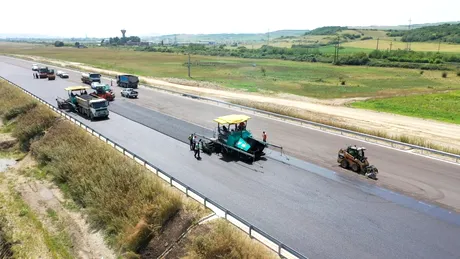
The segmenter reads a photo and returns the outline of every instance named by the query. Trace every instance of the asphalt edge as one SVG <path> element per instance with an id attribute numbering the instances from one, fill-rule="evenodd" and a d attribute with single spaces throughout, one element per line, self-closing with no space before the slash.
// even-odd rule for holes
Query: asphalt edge
<path id="1" fill-rule="evenodd" d="M 166 182 L 172 187 L 174 187 L 185 194 L 187 198 L 191 198 L 200 203 L 206 208 L 212 210 L 218 217 L 223 218 L 241 230 L 248 234 L 251 239 L 255 239 L 276 253 L 282 258 L 293 259 L 309 259 L 305 256 L 284 244 L 257 227 L 223 207 L 187 185 L 183 183 L 179 180 L 171 176 L 159 168 L 151 164 L 144 159 L 132 152 L 89 127 L 77 119 L 74 118 L 66 112 L 60 110 L 44 100 L 5 78 L 0 75 L 0 78 L 21 90 L 28 95 L 36 99 L 41 103 L 65 119 L 80 127 L 90 134 L 97 138 L 101 141 L 111 146 L 118 151 L 147 169 Z"/>
<path id="2" fill-rule="evenodd" d="M 355 139 L 391 148 L 409 152 L 419 155 L 435 159 L 460 165 L 460 155 L 458 155 L 442 151 L 402 142 L 349 130 L 311 121 L 296 118 L 245 106 L 231 103 L 215 99 L 186 93 L 157 86 L 143 84 L 139 86 L 149 89 L 176 95 L 209 103 L 215 105 L 256 115 L 266 118 L 292 124 L 298 126 L 321 131 L 327 133 Z M 78 73 L 82 73 L 82 71 L 71 68 L 58 66 L 49 61 L 36 61 L 39 63 L 49 64 L 50 65 Z M 7 55 L 8 57 L 25 61 L 33 62 L 33 61 L 18 57 L 15 55 Z M 100 74 L 107 80 L 115 80 L 102 73 Z"/>

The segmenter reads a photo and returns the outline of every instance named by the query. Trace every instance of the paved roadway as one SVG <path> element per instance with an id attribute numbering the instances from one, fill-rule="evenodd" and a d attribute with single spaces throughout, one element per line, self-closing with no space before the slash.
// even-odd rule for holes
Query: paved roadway
<path id="1" fill-rule="evenodd" d="M 109 121 L 87 122 L 90 126 L 144 158 L 257 226 L 293 248 L 312 258 L 458 258 L 460 254 L 458 243 L 460 236 L 459 224 L 451 223 L 429 216 L 422 212 L 410 209 L 363 191 L 358 181 L 337 181 L 320 175 L 318 168 L 311 166 L 306 170 L 287 165 L 270 159 L 254 165 L 249 165 L 238 162 L 226 162 L 215 156 L 205 156 L 202 161 L 195 160 L 187 145 L 156 131 L 152 130 L 149 126 L 162 129 L 155 124 L 165 125 L 178 124 L 177 120 L 136 106 L 128 101 L 119 98 L 110 105 L 112 111 Z M 33 80 L 30 68 L 26 68 L 0 60 L 0 74 L 51 103 L 55 103 L 56 96 L 65 97 L 64 87 L 76 84 L 70 80 Z M 145 126 L 112 112 L 117 109 L 128 110 L 136 120 L 142 121 Z M 189 130 L 194 127 L 201 128 L 182 121 L 175 132 Z M 255 118 L 252 123 L 259 123 L 259 118 Z M 164 132 L 168 134 L 167 127 L 163 127 Z"/>
<path id="2" fill-rule="evenodd" d="M 350 144 L 363 145 L 368 148 L 367 153 L 371 163 L 379 168 L 379 180 L 375 184 L 442 206 L 446 208 L 460 212 L 460 166 L 423 157 L 402 151 L 397 151 L 389 148 L 354 140 L 291 124 L 283 123 L 262 117 L 248 114 L 255 119 L 249 121 L 249 128 L 258 136 L 264 130 L 268 132 L 268 140 L 284 147 L 287 153 L 301 159 L 347 175 L 354 175 L 351 171 L 342 170 L 336 163 L 337 152 L 339 148 Z M 159 92 L 150 89 L 140 88 L 140 99 L 128 101 L 206 128 L 211 128 L 215 127 L 213 119 L 219 116 L 236 112 L 233 110 L 178 96 Z M 32 62 L 8 58 L 0 57 L 0 60 L 22 67 L 30 71 Z M 71 79 L 68 80 L 80 85 L 80 74 L 69 71 Z M 119 88 L 115 87 L 117 94 L 120 101 Z"/>

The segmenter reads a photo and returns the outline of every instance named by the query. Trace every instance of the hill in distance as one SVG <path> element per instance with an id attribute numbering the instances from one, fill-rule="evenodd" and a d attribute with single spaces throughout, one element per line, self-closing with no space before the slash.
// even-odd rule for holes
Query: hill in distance
<path id="1" fill-rule="evenodd" d="M 309 30 L 280 30 L 271 32 L 267 33 L 233 33 L 211 34 L 174 34 L 158 36 L 150 37 L 143 37 L 143 40 L 147 40 L 157 42 L 163 41 L 175 42 L 173 41 L 182 42 L 196 42 L 211 41 L 219 43 L 232 42 L 256 42 L 267 41 L 269 36 L 271 40 L 272 39 L 283 37 L 296 37 L 304 34 Z"/>

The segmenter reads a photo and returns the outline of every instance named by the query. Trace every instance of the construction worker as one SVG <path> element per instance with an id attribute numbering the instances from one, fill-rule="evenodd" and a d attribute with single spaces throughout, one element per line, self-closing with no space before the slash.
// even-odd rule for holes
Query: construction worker
<path id="1" fill-rule="evenodd" d="M 267 136 L 266 132 L 264 130 L 262 136 L 263 142 L 266 142 Z"/>
<path id="2" fill-rule="evenodd" d="M 190 143 L 190 150 L 193 150 L 193 134 L 190 134 L 188 138 Z"/>
<path id="3" fill-rule="evenodd" d="M 200 139 L 195 145 L 195 152 L 194 157 L 197 159 L 201 159 L 200 155 L 200 151 L 201 145 L 202 140 Z"/>

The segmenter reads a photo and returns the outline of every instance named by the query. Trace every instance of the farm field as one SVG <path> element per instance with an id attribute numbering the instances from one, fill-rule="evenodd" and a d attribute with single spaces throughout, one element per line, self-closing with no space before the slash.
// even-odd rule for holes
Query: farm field
<path id="1" fill-rule="evenodd" d="M 341 44 L 346 48 L 358 48 L 362 49 L 375 50 L 377 46 L 377 41 L 375 38 L 371 40 L 357 41 L 348 42 Z M 437 52 L 439 43 L 419 42 L 410 42 L 411 50 L 415 51 L 432 52 Z M 392 50 L 402 49 L 406 49 L 408 43 L 399 41 L 395 41 L 391 38 L 384 39 L 380 39 L 379 44 L 379 50 L 386 50 L 390 48 L 390 44 L 392 43 Z M 441 43 L 440 48 L 440 52 L 447 53 L 460 53 L 460 44 L 455 44 Z"/>
<path id="2" fill-rule="evenodd" d="M 422 75 L 416 69 L 385 68 L 357 66 L 335 66 L 326 64 L 263 59 L 248 59 L 224 57 L 192 56 L 192 67 L 191 72 L 193 80 L 211 82 L 224 87 L 252 92 L 266 92 L 285 93 L 322 99 L 361 97 L 388 97 L 412 93 L 429 93 L 454 89 L 460 89 L 460 78 L 452 74 L 446 78 L 441 78 L 441 71 L 426 71 Z M 186 66 L 187 56 L 178 54 L 142 52 L 120 49 L 98 48 L 77 49 L 73 48 L 37 47 L 25 44 L 0 43 L 0 53 L 28 55 L 84 63 L 99 68 L 159 78 L 173 78 L 188 79 Z"/>
<path id="3" fill-rule="evenodd" d="M 350 105 L 353 107 L 388 112 L 397 114 L 437 120 L 451 123 L 460 124 L 460 91 L 452 91 L 445 93 L 440 93 L 424 95 L 401 96 L 384 99 L 379 99 L 355 102 Z"/>

